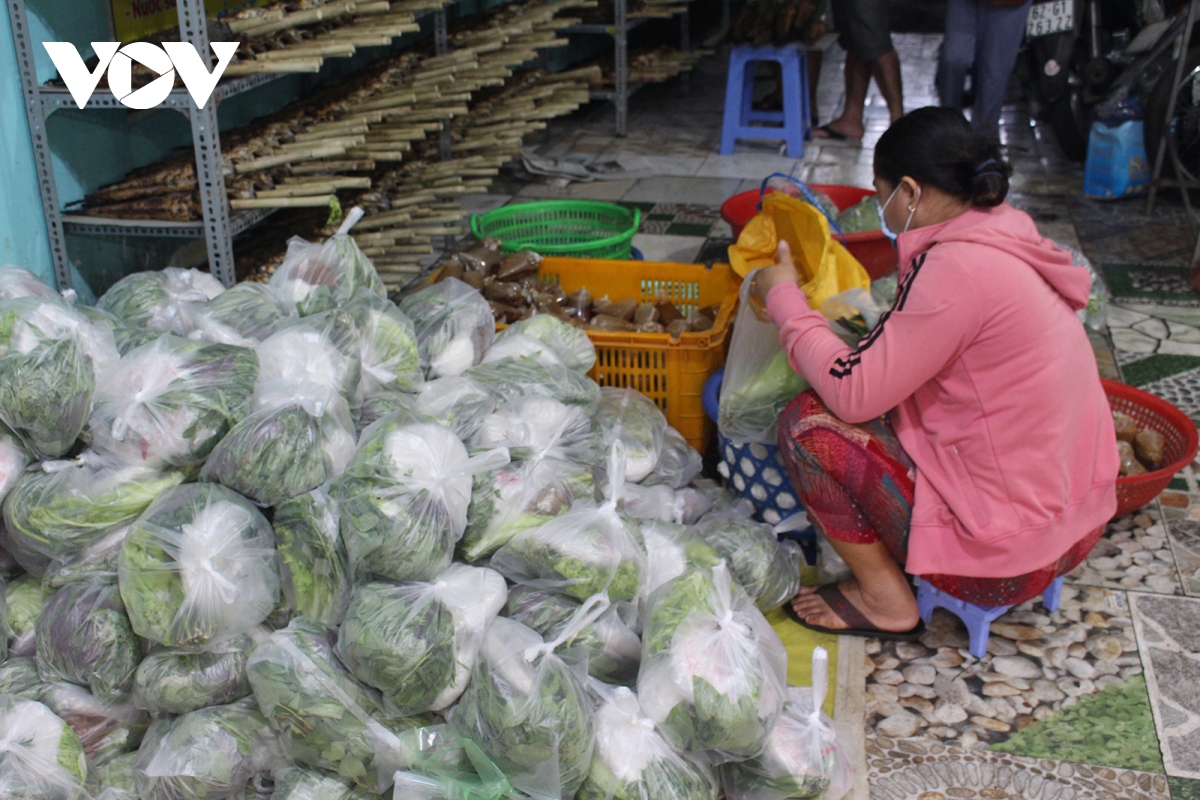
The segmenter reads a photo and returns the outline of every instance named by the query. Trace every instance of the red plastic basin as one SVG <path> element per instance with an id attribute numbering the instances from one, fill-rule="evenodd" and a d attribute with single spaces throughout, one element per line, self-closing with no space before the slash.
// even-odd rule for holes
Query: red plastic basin
<path id="1" fill-rule="evenodd" d="M 880 230 L 862 233 L 845 234 L 845 246 L 863 266 L 872 280 L 885 277 L 895 271 L 897 264 L 897 251 Z M 752 190 L 732 196 L 721 206 L 721 216 L 731 227 L 735 239 L 740 235 L 745 226 L 758 212 L 757 208 L 760 198 L 760 190 Z M 873 190 L 853 186 L 809 184 L 810 188 L 824 192 L 840 210 L 844 210 L 875 194 Z"/>

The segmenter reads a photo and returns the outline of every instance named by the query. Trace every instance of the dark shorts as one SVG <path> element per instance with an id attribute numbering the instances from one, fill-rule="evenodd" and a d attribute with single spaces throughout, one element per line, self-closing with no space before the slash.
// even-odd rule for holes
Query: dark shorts
<path id="1" fill-rule="evenodd" d="M 834 23 L 839 35 L 839 44 L 863 62 L 871 62 L 894 49 L 890 34 L 888 7 L 886 0 L 831 0 Z"/>

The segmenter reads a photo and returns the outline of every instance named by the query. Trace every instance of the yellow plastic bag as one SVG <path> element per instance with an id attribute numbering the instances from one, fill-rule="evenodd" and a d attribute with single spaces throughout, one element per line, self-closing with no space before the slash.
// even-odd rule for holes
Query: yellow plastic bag
<path id="1" fill-rule="evenodd" d="M 849 289 L 858 288 L 869 289 L 870 279 L 862 265 L 830 234 L 828 220 L 822 212 L 811 204 L 785 194 L 776 192 L 763 196 L 762 211 L 747 224 L 735 244 L 728 248 L 730 263 L 734 270 L 743 277 L 755 269 L 776 263 L 776 248 L 780 239 L 789 242 L 795 266 L 800 276 L 800 287 L 806 294 L 810 307 L 820 310 L 827 300 Z"/>

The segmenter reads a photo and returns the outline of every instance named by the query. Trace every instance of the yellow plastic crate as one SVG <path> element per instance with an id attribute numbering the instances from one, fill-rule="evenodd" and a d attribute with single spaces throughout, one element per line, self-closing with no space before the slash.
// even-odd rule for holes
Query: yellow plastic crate
<path id="1" fill-rule="evenodd" d="M 538 277 L 559 283 L 568 294 L 585 287 L 597 298 L 607 295 L 612 301 L 633 298 L 646 301 L 668 298 L 685 315 L 694 309 L 720 304 L 720 309 L 712 329 L 698 333 L 686 333 L 674 340 L 667 334 L 587 331 L 597 351 L 597 362 L 589 374 L 601 386 L 635 389 L 655 401 L 670 423 L 696 449 L 703 454 L 715 430 L 702 405 L 701 397 L 705 381 L 724 363 L 730 327 L 734 317 L 741 280 L 727 263 L 711 265 L 548 257 L 542 261 Z"/>

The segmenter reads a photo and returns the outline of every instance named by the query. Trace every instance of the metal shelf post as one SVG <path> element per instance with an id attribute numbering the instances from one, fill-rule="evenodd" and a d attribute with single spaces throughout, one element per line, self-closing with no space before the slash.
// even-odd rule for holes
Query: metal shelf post
<path id="1" fill-rule="evenodd" d="M 197 175 L 210 271 L 228 288 L 236 282 L 229 203 L 226 191 L 217 112 L 218 102 L 211 97 L 203 109 L 189 108 L 187 112 L 191 123 Z M 204 59 L 210 51 L 206 11 L 203 0 L 178 0 L 177 7 L 181 40 L 191 43 Z"/>
<path id="2" fill-rule="evenodd" d="M 46 129 L 46 117 L 42 102 L 33 47 L 23 0 L 8 0 L 8 10 L 21 80 L 42 203 L 45 217 L 56 287 L 61 291 L 72 289 L 73 284 L 49 144 Z"/>
<path id="3" fill-rule="evenodd" d="M 616 111 L 616 136 L 624 137 L 627 132 L 629 92 L 628 79 L 629 75 L 628 54 L 628 31 L 627 0 L 614 0 L 615 76 L 615 91 L 613 100 Z"/>

